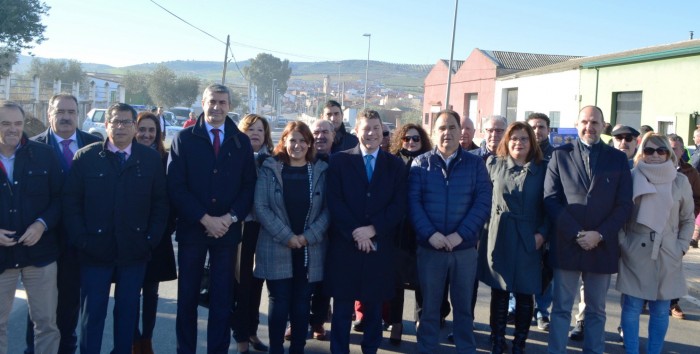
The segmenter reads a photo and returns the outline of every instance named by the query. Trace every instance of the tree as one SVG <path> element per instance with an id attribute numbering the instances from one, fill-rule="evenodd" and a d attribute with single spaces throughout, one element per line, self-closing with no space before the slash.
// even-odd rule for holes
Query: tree
<path id="1" fill-rule="evenodd" d="M 245 76 L 252 84 L 256 85 L 258 89 L 259 97 L 263 99 L 263 104 L 272 103 L 272 90 L 273 80 L 275 80 L 275 90 L 283 94 L 287 89 L 287 84 L 292 71 L 289 67 L 289 60 L 282 60 L 272 55 L 265 53 L 260 53 L 255 58 L 250 60 L 250 65 L 243 68 L 243 72 Z"/>
<path id="2" fill-rule="evenodd" d="M 189 106 L 196 100 L 199 90 L 200 81 L 198 78 L 190 76 L 186 76 L 184 77 L 179 77 L 176 79 L 173 91 L 174 98 L 178 104 L 185 104 Z"/>
<path id="3" fill-rule="evenodd" d="M 147 90 L 150 97 L 153 103 L 159 106 L 173 106 L 177 104 L 177 99 L 173 89 L 176 83 L 176 75 L 173 70 L 162 64 L 159 64 L 149 76 Z"/>
<path id="4" fill-rule="evenodd" d="M 60 60 L 54 59 L 44 60 L 33 58 L 28 72 L 30 77 L 38 76 L 41 82 L 44 84 L 52 85 L 54 80 L 61 80 L 62 83 L 69 84 L 76 82 L 82 85 L 85 81 L 86 75 L 82 68 L 81 63 L 76 60 Z"/>
<path id="5" fill-rule="evenodd" d="M 126 103 L 133 104 L 153 104 L 153 103 L 148 93 L 148 78 L 141 73 L 130 71 L 128 71 L 122 79 L 121 83 L 125 88 L 126 93 L 125 97 Z"/>
<path id="6" fill-rule="evenodd" d="M 48 14 L 50 7 L 43 2 L 38 0 L 3 0 L 0 13 L 0 76 L 7 76 L 11 68 L 17 61 L 17 57 L 22 49 L 29 49 L 33 47 L 33 42 L 39 44 L 46 39 L 43 34 L 46 28 L 41 22 L 41 16 Z"/>

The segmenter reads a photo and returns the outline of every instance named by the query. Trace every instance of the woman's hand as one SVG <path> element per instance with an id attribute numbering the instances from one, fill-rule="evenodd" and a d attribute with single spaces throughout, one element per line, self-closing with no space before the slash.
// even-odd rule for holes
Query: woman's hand
<path id="1" fill-rule="evenodd" d="M 541 248 L 545 241 L 544 237 L 540 233 L 536 233 L 534 236 L 535 238 L 536 248 L 537 250 L 541 249 Z"/>

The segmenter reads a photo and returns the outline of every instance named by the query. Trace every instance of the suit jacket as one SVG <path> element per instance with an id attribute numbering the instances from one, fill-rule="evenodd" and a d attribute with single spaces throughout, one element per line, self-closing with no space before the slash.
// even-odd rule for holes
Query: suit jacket
<path id="1" fill-rule="evenodd" d="M 617 273 L 620 252 L 618 242 L 618 232 L 627 220 L 633 207 L 631 175 L 625 154 L 600 142 L 600 152 L 595 166 L 591 166 L 592 174 L 591 183 L 586 183 L 587 177 L 582 158 L 580 144 L 576 143 L 562 146 L 554 151 L 547 170 L 544 189 L 544 204 L 553 228 L 550 239 L 550 259 L 552 267 L 570 270 L 608 274 Z M 584 251 L 576 242 L 577 233 L 582 230 L 589 231 L 596 230 L 605 238 L 595 249 Z"/>
<path id="2" fill-rule="evenodd" d="M 331 155 L 327 178 L 327 203 L 331 218 L 324 287 L 329 295 L 340 299 L 373 301 L 387 300 L 393 296 L 395 284 L 393 264 L 395 234 L 406 210 L 407 192 L 405 165 L 399 158 L 380 150 L 378 154 L 371 182 L 366 177 L 365 166 L 359 146 L 352 149 Z M 372 225 L 376 228 L 376 235 L 371 239 L 377 243 L 377 250 L 366 253 L 357 249 L 352 233 L 357 227 Z"/>

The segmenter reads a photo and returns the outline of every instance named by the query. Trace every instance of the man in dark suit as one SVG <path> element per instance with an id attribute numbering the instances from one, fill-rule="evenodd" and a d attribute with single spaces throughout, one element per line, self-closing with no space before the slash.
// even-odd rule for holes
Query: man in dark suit
<path id="1" fill-rule="evenodd" d="M 358 144 L 358 138 L 354 136 L 347 131 L 343 121 L 343 112 L 340 103 L 334 100 L 330 100 L 326 102 L 321 118 L 322 119 L 330 121 L 333 125 L 335 130 L 333 143 L 331 152 L 334 153 L 350 149 L 354 147 Z"/>
<path id="2" fill-rule="evenodd" d="M 105 122 L 107 137 L 104 143 L 91 144 L 76 153 L 64 187 L 63 200 L 64 223 L 72 244 L 78 249 L 81 275 L 80 280 L 81 314 L 80 353 L 100 353 L 105 320 L 110 296 L 111 283 L 115 282 L 114 341 L 113 353 L 130 353 L 138 316 L 138 305 L 147 262 L 166 229 L 169 209 L 164 173 L 160 156 L 155 150 L 134 142 L 136 113 L 132 106 L 122 103 L 115 103 L 107 109 Z"/>
<path id="3" fill-rule="evenodd" d="M 78 322 L 80 306 L 80 270 L 76 248 L 69 245 L 68 236 L 65 232 L 64 226 L 60 224 L 56 231 L 58 238 L 60 253 L 57 262 L 58 272 L 57 276 L 58 300 L 56 323 L 61 334 L 61 339 L 58 354 L 70 354 L 75 353 L 77 346 L 77 336 L 75 330 Z M 78 119 L 78 105 L 76 97 L 67 93 L 60 93 L 51 97 L 48 102 L 48 113 L 49 129 L 30 139 L 51 146 L 56 154 L 61 165 L 64 177 L 68 174 L 75 153 L 78 149 L 101 140 L 97 137 L 77 129 Z M 26 336 L 27 346 L 25 354 L 34 354 L 33 331 L 33 323 L 28 319 Z"/>
<path id="4" fill-rule="evenodd" d="M 544 190 L 544 201 L 546 210 L 553 225 L 553 232 L 550 236 L 550 262 L 554 269 L 553 288 L 553 304 L 549 342 L 549 353 L 566 353 L 567 337 L 573 301 L 579 289 L 579 278 L 583 279 L 586 305 L 584 335 L 584 352 L 604 353 L 605 300 L 612 274 L 618 271 L 619 248 L 617 234 L 632 211 L 632 185 L 630 172 L 625 154 L 601 142 L 600 135 L 604 125 L 603 112 L 597 106 L 586 106 L 580 111 L 577 123 L 579 139 L 554 151 L 548 166 Z"/>
<path id="5" fill-rule="evenodd" d="M 405 167 L 400 159 L 379 149 L 382 138 L 382 124 L 379 114 L 372 110 L 365 110 L 358 114 L 355 130 L 361 144 L 354 148 L 331 155 L 327 179 L 329 187 L 327 200 L 331 218 L 324 288 L 334 299 L 330 348 L 332 353 L 349 353 L 350 330 L 354 301 L 359 300 L 363 303 L 365 328 L 361 345 L 363 353 L 376 353 L 382 338 L 381 308 L 383 302 L 394 296 L 393 239 L 406 208 L 406 188 Z"/>
<path id="6" fill-rule="evenodd" d="M 166 118 L 165 120 L 164 110 L 162 106 L 158 106 L 155 113 L 158 118 L 158 119 L 161 129 L 162 134 L 161 135 L 162 140 L 165 140 L 166 132 L 166 127 L 170 125 Z"/>
<path id="7" fill-rule="evenodd" d="M 230 342 L 230 313 L 234 292 L 234 262 L 238 244 L 241 238 L 241 223 L 251 210 L 256 179 L 256 170 L 252 148 L 248 136 L 239 131 L 234 122 L 226 115 L 229 110 L 230 93 L 227 87 L 222 85 L 209 85 L 202 94 L 202 105 L 204 112 L 194 126 L 182 130 L 172 142 L 168 172 L 168 191 L 177 216 L 176 238 L 179 244 L 178 253 L 179 272 L 176 329 L 178 353 L 195 353 L 197 348 L 197 310 L 200 284 L 207 254 L 210 262 L 210 299 L 207 332 L 207 348 L 209 353 L 227 353 Z"/>

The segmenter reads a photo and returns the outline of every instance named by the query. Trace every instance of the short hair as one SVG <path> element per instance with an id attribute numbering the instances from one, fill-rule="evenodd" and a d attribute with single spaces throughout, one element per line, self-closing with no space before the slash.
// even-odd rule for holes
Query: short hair
<path id="1" fill-rule="evenodd" d="M 409 130 L 414 129 L 417 131 L 421 139 L 421 148 L 418 152 L 423 153 L 432 150 L 432 144 L 428 135 L 426 131 L 420 125 L 412 123 L 408 123 L 400 127 L 397 132 L 394 133 L 393 140 L 390 146 L 390 152 L 396 156 L 403 147 L 403 138 Z"/>
<path id="2" fill-rule="evenodd" d="M 137 132 L 138 130 L 138 126 L 141 121 L 150 119 L 155 123 L 156 131 L 156 135 L 154 141 L 156 145 L 156 149 L 162 157 L 168 153 L 165 150 L 162 137 L 164 133 L 162 133 L 159 119 L 156 115 L 151 112 L 143 111 L 138 114 L 136 120 Z"/>
<path id="3" fill-rule="evenodd" d="M 605 122 L 605 120 L 603 112 L 598 106 L 592 105 L 589 105 L 582 107 L 579 112 L 579 116 L 584 109 L 588 108 L 592 108 L 597 111 L 600 115 L 601 119 L 601 121 Z M 578 121 L 578 116 L 577 118 L 577 123 Z"/>
<path id="4" fill-rule="evenodd" d="M 664 135 L 652 132 L 647 132 L 642 139 L 640 144 L 634 157 L 634 165 L 636 166 L 640 160 L 643 160 L 643 152 L 644 148 L 649 141 L 660 147 L 665 147 L 669 152 L 668 157 L 672 162 L 674 166 L 677 166 L 678 162 L 677 156 L 673 152 L 669 142 L 669 139 Z"/>
<path id="5" fill-rule="evenodd" d="M 549 128 L 551 123 L 550 119 L 547 115 L 543 113 L 535 112 L 536 113 L 532 113 L 528 116 L 526 121 L 529 122 L 530 120 L 537 119 L 545 120 L 547 128 Z"/>
<path id="6" fill-rule="evenodd" d="M 682 137 L 676 134 L 670 133 L 672 134 L 668 134 L 667 137 L 670 140 L 668 141 L 679 142 L 683 148 L 685 146 L 684 141 Z"/>
<path id="7" fill-rule="evenodd" d="M 106 112 L 106 122 L 110 122 L 112 117 L 115 111 L 128 112 L 132 113 L 132 120 L 136 121 L 137 117 L 137 113 L 134 108 L 130 105 L 125 103 L 117 103 L 110 105 Z"/>
<path id="8" fill-rule="evenodd" d="M 273 155 L 277 157 L 282 162 L 289 165 L 290 159 L 285 147 L 285 141 L 288 135 L 295 131 L 300 133 L 307 142 L 308 146 L 308 149 L 305 157 L 307 162 L 312 162 L 315 158 L 316 151 L 314 147 L 314 140 L 313 135 L 309 127 L 304 122 L 295 120 L 288 123 L 282 133 L 279 141 L 274 150 Z"/>
<path id="9" fill-rule="evenodd" d="M 642 125 L 640 128 L 640 132 L 642 135 L 647 133 L 648 132 L 653 132 L 654 130 L 651 126 L 647 125 Z"/>
<path id="10" fill-rule="evenodd" d="M 20 111 L 23 120 L 26 118 L 24 109 L 23 109 L 21 105 L 13 101 L 0 101 L 0 109 L 16 109 Z"/>
<path id="11" fill-rule="evenodd" d="M 482 127 L 487 122 L 493 121 L 502 123 L 504 127 L 507 127 L 508 126 L 508 122 L 506 117 L 499 115 L 490 115 L 492 116 L 488 116 L 483 122 Z"/>
<path id="12" fill-rule="evenodd" d="M 219 84 L 213 84 L 208 86 L 207 86 L 203 92 L 202 96 L 203 98 L 207 96 L 207 94 L 214 93 L 223 93 L 227 94 L 228 100 L 229 105 L 231 101 L 231 97 L 230 90 L 226 86 Z"/>
<path id="13" fill-rule="evenodd" d="M 238 125 L 239 130 L 244 133 L 254 124 L 259 121 L 262 123 L 264 131 L 264 137 L 263 146 L 267 147 L 268 151 L 271 152 L 274 147 L 272 141 L 271 133 L 271 129 L 268 121 L 263 117 L 257 114 L 249 113 L 244 116 L 240 121 Z"/>
<path id="14" fill-rule="evenodd" d="M 502 158 L 506 158 L 509 156 L 510 152 L 508 144 L 513 133 L 517 131 L 524 130 L 528 136 L 530 148 L 526 160 L 527 162 L 534 161 L 539 164 L 543 159 L 543 155 L 536 138 L 534 131 L 530 125 L 525 122 L 517 121 L 510 124 L 506 129 L 505 133 L 498 146 L 496 151 L 496 155 Z"/>
<path id="15" fill-rule="evenodd" d="M 333 123 L 330 122 L 330 121 L 323 119 L 317 119 L 312 123 L 312 127 L 314 126 L 318 126 L 322 124 L 330 126 L 329 127 L 329 131 L 330 129 L 333 133 L 334 132 L 334 128 Z"/>
<path id="16" fill-rule="evenodd" d="M 65 98 L 68 99 L 72 99 L 75 103 L 77 108 L 78 106 L 78 102 L 77 98 L 73 95 L 69 93 L 59 93 L 52 95 L 48 102 L 49 107 L 52 108 L 56 102 L 60 100 Z"/>
<path id="17" fill-rule="evenodd" d="M 433 126 L 434 128 L 435 123 L 440 116 L 444 114 L 452 117 L 456 120 L 457 124 L 461 131 L 461 119 L 459 114 L 455 111 L 447 109 L 444 110 L 442 110 L 435 115 L 431 126 Z"/>
<path id="18" fill-rule="evenodd" d="M 376 110 L 367 109 L 363 109 L 362 111 L 358 113 L 356 119 L 356 124 L 357 122 L 358 124 L 360 120 L 378 119 L 382 124 L 382 122 L 381 118 L 379 114 Z M 357 123 L 355 126 L 358 127 Z"/>
<path id="19" fill-rule="evenodd" d="M 338 107 L 341 111 L 341 115 L 342 113 L 342 107 L 340 103 L 334 100 L 329 100 L 325 102 L 324 108 Z"/>

